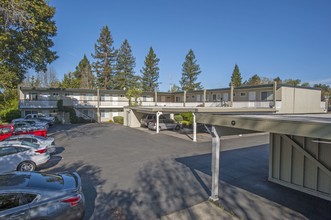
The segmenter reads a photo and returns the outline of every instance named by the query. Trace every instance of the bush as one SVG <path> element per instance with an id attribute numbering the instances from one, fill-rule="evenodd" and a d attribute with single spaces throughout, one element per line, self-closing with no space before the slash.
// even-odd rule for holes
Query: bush
<path id="1" fill-rule="evenodd" d="M 124 123 L 124 119 L 123 116 L 114 116 L 113 119 L 114 122 L 118 124 L 123 124 Z"/>
<path id="2" fill-rule="evenodd" d="M 182 116 L 184 121 L 188 121 L 191 126 L 193 123 L 193 114 L 190 112 L 186 112 L 188 113 L 181 113 L 181 117 Z"/>
<path id="3" fill-rule="evenodd" d="M 183 127 L 190 127 L 190 125 L 191 125 L 189 121 L 187 121 L 183 120 L 182 123 Z"/>
<path id="4" fill-rule="evenodd" d="M 8 108 L 10 109 L 5 109 L 1 111 L 0 112 L 0 117 L 2 122 L 10 122 L 14 119 L 22 117 L 21 116 L 21 114 L 19 110 L 14 108 Z"/>
<path id="5" fill-rule="evenodd" d="M 183 117 L 180 115 L 175 115 L 174 118 L 176 122 L 182 122 L 183 121 Z"/>
<path id="6" fill-rule="evenodd" d="M 113 119 L 112 121 L 111 119 L 107 122 L 112 123 L 113 123 Z"/>

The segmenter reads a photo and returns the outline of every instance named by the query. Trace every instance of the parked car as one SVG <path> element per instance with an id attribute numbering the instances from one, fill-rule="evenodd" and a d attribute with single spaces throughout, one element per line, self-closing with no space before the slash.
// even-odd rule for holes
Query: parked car
<path id="1" fill-rule="evenodd" d="M 162 130 L 178 130 L 182 128 L 182 125 L 178 123 L 171 119 L 160 119 L 159 122 L 159 129 Z M 157 126 L 156 121 L 151 121 L 153 122 L 149 122 L 148 127 L 148 128 L 152 130 L 156 130 Z"/>
<path id="2" fill-rule="evenodd" d="M 38 119 L 44 121 L 44 120 L 48 122 L 51 127 L 55 122 L 55 117 L 51 116 L 46 116 L 45 114 L 39 113 L 37 114 L 28 114 L 23 118 L 28 119 Z"/>
<path id="3" fill-rule="evenodd" d="M 51 174 L 35 172 L 10 172 L 12 173 L 0 174 L 0 220 L 9 219 L 63 219 L 67 220 L 78 219 L 83 219 L 85 211 L 85 198 L 82 191 L 81 178 L 76 172 L 68 173 Z"/>
<path id="4" fill-rule="evenodd" d="M 48 122 L 37 120 L 39 119 L 28 119 L 18 118 L 20 119 L 16 119 L 12 120 L 12 123 L 17 127 L 29 126 L 38 127 L 43 127 L 47 129 L 49 128 L 49 126 Z"/>
<path id="5" fill-rule="evenodd" d="M 50 153 L 54 153 L 56 149 L 55 140 L 54 138 L 50 137 L 44 137 L 38 136 L 31 134 L 25 134 L 21 135 L 15 135 L 3 140 L 7 142 L 18 141 L 31 142 L 29 143 L 37 144 L 41 146 L 46 147 L 48 152 Z"/>
<path id="6" fill-rule="evenodd" d="M 148 124 L 151 122 L 156 121 L 156 114 L 144 114 L 140 121 L 141 122 L 141 126 L 146 127 L 148 127 Z M 159 117 L 159 121 L 161 119 L 165 119 L 167 118 L 163 115 L 160 115 Z"/>
<path id="7" fill-rule="evenodd" d="M 29 134 L 33 134 L 37 136 L 47 137 L 47 130 L 43 127 L 35 127 L 27 125 L 25 126 L 20 127 L 16 126 L 16 128 L 13 124 L 9 124 L 7 125 L 0 125 L 0 141 L 10 137 L 11 136 L 16 135 Z"/>
<path id="8" fill-rule="evenodd" d="M 14 170 L 21 171 L 33 171 L 39 166 L 43 164 L 47 163 L 50 158 L 50 154 L 48 152 L 46 147 L 31 143 L 22 141 L 15 141 L 17 142 L 11 141 L 13 142 L 0 142 L 0 173 L 3 172 L 16 171 Z"/>

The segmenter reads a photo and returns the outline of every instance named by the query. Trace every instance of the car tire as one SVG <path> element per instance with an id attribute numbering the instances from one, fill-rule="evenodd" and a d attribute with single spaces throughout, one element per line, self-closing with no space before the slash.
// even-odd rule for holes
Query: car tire
<path id="1" fill-rule="evenodd" d="M 24 161 L 20 163 L 17 168 L 17 171 L 34 171 L 36 168 L 36 164 L 34 162 L 30 161 Z"/>
<path id="2" fill-rule="evenodd" d="M 174 130 L 178 131 L 179 129 L 180 131 L 180 126 L 178 125 L 177 124 Z"/>

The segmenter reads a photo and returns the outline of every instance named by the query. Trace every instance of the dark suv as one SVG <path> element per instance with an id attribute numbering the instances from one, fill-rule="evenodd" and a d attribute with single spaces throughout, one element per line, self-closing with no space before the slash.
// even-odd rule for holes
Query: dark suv
<path id="1" fill-rule="evenodd" d="M 143 116 L 140 121 L 142 127 L 148 127 L 148 124 L 151 122 L 156 121 L 156 114 L 147 114 L 143 115 Z M 159 119 L 165 119 L 167 118 L 163 115 L 161 115 L 160 114 Z"/>

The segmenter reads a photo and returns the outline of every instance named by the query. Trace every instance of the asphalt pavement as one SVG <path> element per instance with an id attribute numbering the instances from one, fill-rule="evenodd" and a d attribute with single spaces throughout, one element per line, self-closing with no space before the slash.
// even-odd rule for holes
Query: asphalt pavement
<path id="1" fill-rule="evenodd" d="M 331 219 L 331 214 L 329 210 L 330 202 L 268 182 L 268 134 L 263 134 L 226 137 L 221 139 L 220 201 L 216 206 L 207 202 L 210 194 L 211 184 L 211 138 L 206 134 L 201 134 L 197 142 L 191 142 L 190 136 L 169 131 L 163 131 L 159 134 L 143 129 L 130 128 L 115 124 L 87 124 L 83 125 L 71 125 L 59 126 L 52 128 L 50 133 L 55 137 L 58 148 L 58 154 L 54 155 L 50 164 L 43 171 L 53 172 L 70 171 L 78 171 L 82 178 L 83 188 L 87 203 L 87 207 L 85 219 L 211 219 L 218 216 L 223 219 Z"/>

